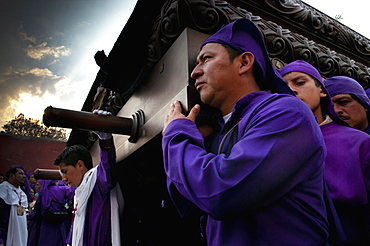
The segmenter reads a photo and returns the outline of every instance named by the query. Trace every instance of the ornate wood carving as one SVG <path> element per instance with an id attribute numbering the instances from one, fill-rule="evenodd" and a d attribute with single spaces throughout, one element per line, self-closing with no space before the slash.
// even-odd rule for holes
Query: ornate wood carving
<path id="1" fill-rule="evenodd" d="M 149 42 L 149 49 L 147 66 L 151 67 L 159 60 L 185 27 L 187 26 L 204 33 L 213 33 L 223 26 L 239 18 L 247 18 L 254 22 L 261 31 L 264 37 L 270 56 L 281 63 L 287 63 L 299 59 L 305 60 L 317 67 L 324 77 L 329 77 L 337 75 L 343 75 L 351 77 L 357 80 L 366 88 L 370 87 L 370 72 L 368 67 L 320 44 L 314 42 L 301 35 L 285 29 L 273 22 L 265 20 L 252 14 L 245 9 L 233 6 L 226 1 L 198 0 L 170 0 L 163 6 L 162 11 L 155 24 L 153 30 L 153 34 Z M 352 47 L 363 55 L 370 57 L 370 45 L 367 39 L 345 27 L 338 24 L 335 20 L 323 15 L 303 4 L 298 0 L 283 0 L 277 1 L 267 0 L 262 2 L 286 16 L 302 23 L 321 34 L 329 37 L 347 47 Z"/>
<path id="2" fill-rule="evenodd" d="M 246 18 L 254 22 L 263 35 L 266 45 L 274 64 L 278 69 L 286 63 L 299 59 L 305 60 L 315 66 L 325 78 L 337 75 L 344 75 L 354 78 L 365 88 L 370 87 L 370 70 L 367 66 L 333 50 L 323 45 L 310 40 L 302 35 L 283 28 L 274 22 L 265 20 L 243 8 L 235 6 L 226 1 L 218 0 L 168 0 L 162 7 L 161 12 L 153 26 L 153 31 L 148 43 L 147 61 L 140 78 L 144 78 L 146 73 L 155 65 L 181 33 L 186 26 L 198 31 L 211 34 L 223 26 L 239 18 Z M 323 36 L 366 57 L 370 57 L 370 45 L 369 40 L 342 25 L 336 21 L 297 0 L 255 0 L 251 1 L 236 1 L 246 6 L 250 3 L 262 5 L 269 11 L 276 11 L 282 16 L 298 23 L 304 28 Z M 116 114 L 134 91 L 130 90 L 123 94 L 117 93 L 112 91 L 105 106 L 106 109 Z"/>
<path id="3" fill-rule="evenodd" d="M 279 12 L 281 16 L 283 16 L 291 21 L 295 23 L 299 23 L 311 31 L 316 33 L 322 37 L 330 39 L 338 45 L 340 45 L 356 52 L 360 55 L 370 59 L 370 40 L 338 22 L 337 20 L 330 18 L 330 17 L 303 3 L 299 0 L 266 0 L 259 3 L 265 3 L 273 9 Z"/>

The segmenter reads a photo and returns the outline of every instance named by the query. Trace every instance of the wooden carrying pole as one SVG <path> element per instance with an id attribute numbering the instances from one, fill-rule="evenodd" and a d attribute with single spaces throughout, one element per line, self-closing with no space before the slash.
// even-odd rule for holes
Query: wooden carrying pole
<path id="1" fill-rule="evenodd" d="M 145 120 L 143 111 L 141 109 L 132 115 L 133 119 L 109 115 L 111 116 L 100 116 L 91 112 L 81 111 L 76 111 L 64 109 L 56 108 L 49 106 L 44 111 L 43 119 L 43 123 L 47 126 L 60 127 L 65 128 L 69 128 L 78 130 L 95 131 L 105 132 L 126 135 L 130 135 L 129 141 L 135 143 L 140 135 L 142 126 Z"/>
<path id="2" fill-rule="evenodd" d="M 60 173 L 59 170 L 45 169 L 36 169 L 34 172 L 34 176 L 36 180 L 40 179 L 49 180 L 61 180 L 62 178 Z"/>

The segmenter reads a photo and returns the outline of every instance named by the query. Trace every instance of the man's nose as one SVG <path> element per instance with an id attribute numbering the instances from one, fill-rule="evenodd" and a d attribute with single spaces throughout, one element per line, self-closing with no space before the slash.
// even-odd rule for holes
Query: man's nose
<path id="1" fill-rule="evenodd" d="M 192 79 L 196 79 L 202 74 L 202 70 L 200 69 L 198 65 L 193 69 L 193 70 L 190 76 Z"/>
<path id="2" fill-rule="evenodd" d="M 298 93 L 295 87 L 291 85 L 288 84 L 288 85 L 295 95 L 297 96 Z"/>
<path id="3" fill-rule="evenodd" d="M 335 103 L 333 103 L 335 113 L 339 114 L 343 114 L 342 108 L 337 104 Z"/>

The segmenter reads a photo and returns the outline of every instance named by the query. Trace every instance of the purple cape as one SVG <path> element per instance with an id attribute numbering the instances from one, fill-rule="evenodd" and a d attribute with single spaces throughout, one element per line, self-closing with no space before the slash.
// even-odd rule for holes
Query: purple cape
<path id="1" fill-rule="evenodd" d="M 327 149 L 327 154 L 324 172 L 326 182 L 329 190 L 330 196 L 333 200 L 344 230 L 347 240 L 350 245 L 370 245 L 370 208 L 369 204 L 370 184 L 370 136 L 364 132 L 356 129 L 331 122 L 320 127 L 322 131 Z"/>
<path id="2" fill-rule="evenodd" d="M 208 215 L 206 230 L 208 245 L 326 245 L 328 234 L 328 225 L 325 204 L 323 196 L 324 190 L 323 173 L 325 154 L 325 144 L 319 127 L 307 105 L 294 96 L 260 91 L 250 94 L 238 101 L 229 120 L 210 142 L 205 142 L 193 121 L 178 118 L 169 124 L 164 134 L 162 144 L 165 169 L 168 179 L 168 188 L 170 195 L 180 214 L 185 215 L 188 209 L 195 205 Z M 288 149 L 292 150 L 287 154 Z"/>
<path id="3" fill-rule="evenodd" d="M 72 205 L 75 187 L 59 186 L 54 185 L 57 180 L 40 180 L 38 181 L 42 186 L 39 193 L 39 196 L 35 205 L 34 210 L 29 216 L 28 231 L 29 229 L 28 245 L 31 246 L 35 245 L 42 246 L 64 246 L 70 227 L 70 217 L 68 217 L 63 221 L 58 221 L 53 218 L 48 217 L 52 211 L 59 212 L 67 212 L 71 213 L 72 207 L 68 209 L 64 206 L 67 204 Z"/>

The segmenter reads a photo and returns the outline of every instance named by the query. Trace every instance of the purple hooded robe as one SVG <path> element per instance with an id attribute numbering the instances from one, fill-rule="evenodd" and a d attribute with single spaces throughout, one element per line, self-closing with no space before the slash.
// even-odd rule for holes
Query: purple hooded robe
<path id="1" fill-rule="evenodd" d="M 93 245 L 106 246 L 111 245 L 112 241 L 111 236 L 111 216 L 110 195 L 110 191 L 117 185 L 117 180 L 114 176 L 114 169 L 116 165 L 116 152 L 113 143 L 109 150 L 105 151 L 101 149 L 100 154 L 100 162 L 97 168 L 97 178 L 95 186 L 90 195 L 86 209 L 86 213 L 83 240 L 84 246 L 89 246 Z"/>
<path id="2" fill-rule="evenodd" d="M 323 110 L 333 121 L 329 123 L 320 125 L 324 138 L 327 149 L 327 155 L 325 162 L 324 176 L 328 187 L 330 196 L 334 203 L 342 224 L 346 238 L 345 245 L 370 245 L 370 209 L 369 205 L 370 185 L 370 136 L 365 133 L 350 126 L 339 118 L 335 111 L 328 93 L 328 95 L 321 100 L 321 106 Z M 304 61 L 298 60 L 284 66 L 279 73 L 283 76 L 291 72 L 301 72 L 310 75 L 322 84 L 322 89 L 326 92 L 326 88 L 322 83 L 321 76 L 317 70 L 310 64 Z"/>
<path id="3" fill-rule="evenodd" d="M 165 171 L 167 175 L 168 190 L 172 199 L 180 214 L 184 216 L 194 205 L 207 214 L 206 235 L 208 245 L 216 246 L 221 245 L 327 245 L 328 235 L 328 224 L 324 198 L 323 168 L 326 152 L 322 134 L 309 108 L 301 100 L 288 94 L 293 94 L 283 80 L 276 73 L 270 62 L 260 33 L 253 23 L 245 19 L 241 19 L 224 27 L 204 42 L 224 43 L 243 51 L 250 51 L 255 55 L 257 63 L 264 75 L 263 87 L 272 91 L 286 94 L 278 94 L 267 91 L 259 91 L 247 95 L 235 104 L 230 119 L 225 123 L 220 119 L 221 130 L 216 132 L 210 141 L 205 141 L 194 122 L 186 119 L 176 119 L 167 126 L 162 143 Z"/>
<path id="4" fill-rule="evenodd" d="M 70 228 L 71 210 L 73 209 L 67 209 L 66 204 L 70 207 L 72 207 L 75 187 L 61 186 L 55 185 L 56 180 L 40 180 L 38 181 L 42 186 L 40 190 L 38 199 L 35 205 L 34 212 L 30 214 L 28 246 L 38 245 L 39 246 L 61 246 L 65 245 L 65 241 Z M 53 212 L 60 212 L 69 213 L 65 216 L 63 216 L 63 220 L 56 220 L 49 215 Z"/>

